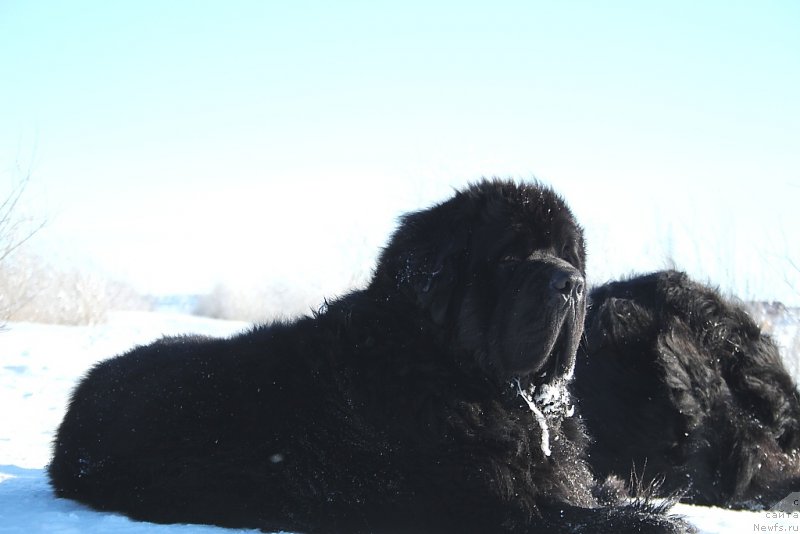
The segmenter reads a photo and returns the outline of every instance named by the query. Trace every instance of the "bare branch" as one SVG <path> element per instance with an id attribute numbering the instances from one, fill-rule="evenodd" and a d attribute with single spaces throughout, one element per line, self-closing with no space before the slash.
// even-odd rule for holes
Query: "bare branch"
<path id="1" fill-rule="evenodd" d="M 36 222 L 33 217 L 25 216 L 20 213 L 22 199 L 30 182 L 30 172 L 22 175 L 4 198 L 0 199 L 0 284 L 3 288 L 0 294 L 0 327 L 12 316 L 14 312 L 26 306 L 32 297 L 26 292 L 30 286 L 24 278 L 20 280 L 19 266 L 15 265 L 16 260 L 9 261 L 10 256 L 26 243 L 45 226 L 46 220 Z"/>
<path id="2" fill-rule="evenodd" d="M 46 225 L 46 220 L 36 223 L 30 218 L 23 217 L 19 213 L 20 202 L 30 182 L 30 174 L 26 174 L 13 186 L 9 194 L 0 202 L 0 264 L 19 248 L 27 242 Z"/>

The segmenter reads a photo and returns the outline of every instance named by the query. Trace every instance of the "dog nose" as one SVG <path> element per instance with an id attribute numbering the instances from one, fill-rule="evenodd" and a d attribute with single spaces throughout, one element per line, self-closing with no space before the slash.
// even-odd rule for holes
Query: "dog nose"
<path id="1" fill-rule="evenodd" d="M 550 286 L 553 291 L 566 297 L 580 297 L 584 289 L 584 279 L 578 272 L 573 270 L 557 269 L 551 276 Z"/>

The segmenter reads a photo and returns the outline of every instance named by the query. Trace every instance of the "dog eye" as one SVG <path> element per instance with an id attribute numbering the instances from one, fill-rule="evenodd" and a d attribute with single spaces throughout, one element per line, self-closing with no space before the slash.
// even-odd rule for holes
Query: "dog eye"
<path id="1" fill-rule="evenodd" d="M 570 242 L 566 242 L 561 246 L 560 257 L 569 261 L 573 259 L 574 254 L 574 250 Z"/>

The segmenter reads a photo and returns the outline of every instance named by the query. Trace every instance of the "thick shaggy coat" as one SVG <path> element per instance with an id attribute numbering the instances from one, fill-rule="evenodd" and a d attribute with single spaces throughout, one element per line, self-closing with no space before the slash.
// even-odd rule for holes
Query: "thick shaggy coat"
<path id="1" fill-rule="evenodd" d="M 330 303 L 312 317 L 261 326 L 231 339 L 167 338 L 97 365 L 77 387 L 55 440 L 50 476 L 57 495 L 154 522 L 189 522 L 314 533 L 395 533 L 684 532 L 686 525 L 645 505 L 599 507 L 591 495 L 593 480 L 582 455 L 587 441 L 564 386 L 572 373 L 585 315 L 583 234 L 562 200 L 547 187 L 484 180 L 431 209 L 406 215 L 382 255 L 369 286 Z"/>
<path id="2" fill-rule="evenodd" d="M 762 332 L 741 306 L 723 298 L 717 291 L 692 281 L 682 272 L 666 271 L 608 284 L 593 290 L 586 328 L 587 343 L 579 353 L 574 390 L 581 401 L 582 413 L 593 439 L 589 459 L 597 475 L 617 474 L 626 478 L 633 471 L 640 481 L 663 478 L 663 492 L 685 492 L 685 500 L 699 504 L 747 508 L 769 507 L 800 488 L 800 402 L 795 384 L 785 369 L 775 343 Z"/>

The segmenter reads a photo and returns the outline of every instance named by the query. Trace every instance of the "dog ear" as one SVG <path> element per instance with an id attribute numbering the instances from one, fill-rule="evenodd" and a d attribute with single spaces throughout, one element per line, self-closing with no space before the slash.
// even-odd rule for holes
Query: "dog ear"
<path id="1" fill-rule="evenodd" d="M 449 240 L 435 250 L 431 250 L 426 254 L 422 256 L 421 261 L 409 261 L 407 265 L 410 271 L 409 280 L 417 300 L 421 308 L 429 310 L 430 316 L 437 325 L 444 325 L 453 300 L 458 281 L 458 266 L 460 253 L 453 244 L 453 240 Z"/>
<path id="2" fill-rule="evenodd" d="M 459 274 L 468 255 L 469 226 L 451 201 L 424 211 L 408 214 L 403 217 L 400 225 L 381 256 L 373 283 L 380 280 L 384 284 L 391 284 L 419 307 L 428 311 L 433 322 L 441 326 L 446 322 L 460 283 Z"/>

